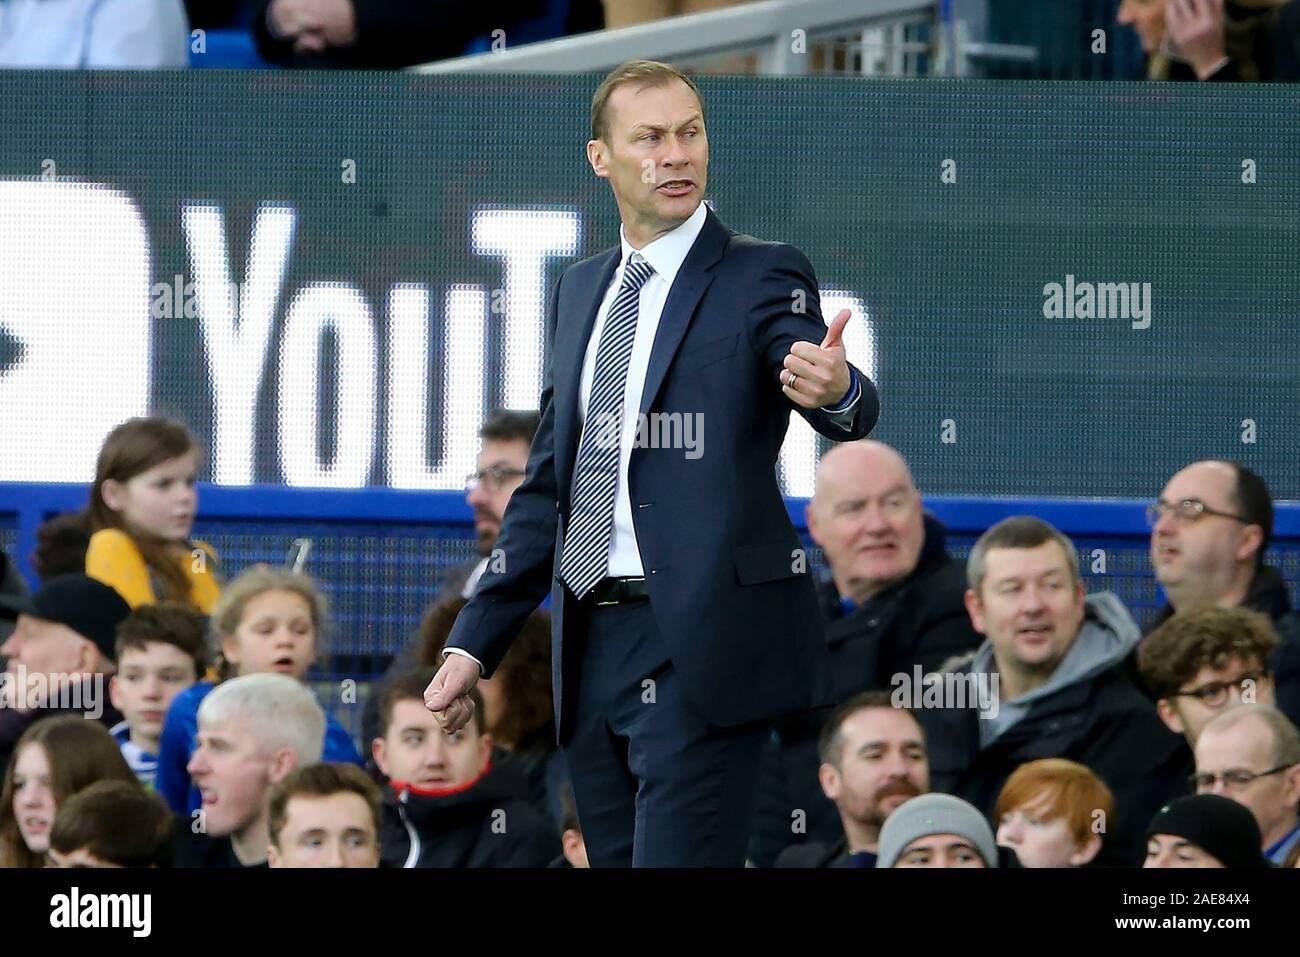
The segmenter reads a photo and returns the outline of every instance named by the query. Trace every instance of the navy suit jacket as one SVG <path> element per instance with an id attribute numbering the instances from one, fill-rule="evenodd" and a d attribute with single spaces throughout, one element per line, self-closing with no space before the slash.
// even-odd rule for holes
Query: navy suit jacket
<path id="1" fill-rule="evenodd" d="M 703 423 L 701 453 L 690 459 L 683 448 L 633 447 L 627 474 L 634 524 L 656 624 L 691 702 L 717 727 L 734 726 L 833 703 L 829 661 L 813 582 L 779 488 L 776 465 L 793 408 L 819 432 L 836 441 L 866 437 L 878 418 L 879 400 L 871 380 L 855 369 L 863 391 L 849 430 L 835 423 L 822 411 L 797 408 L 780 389 L 779 373 L 794 341 L 821 342 L 825 335 L 814 268 L 798 249 L 732 232 L 710 211 L 667 296 L 649 362 L 639 411 L 698 416 Z M 579 642 L 573 631 L 572 597 L 557 578 L 581 430 L 580 373 L 597 312 L 621 258 L 621 245 L 566 268 L 552 293 L 547 320 L 548 357 L 541 400 L 541 423 L 531 448 L 526 477 L 507 507 L 493 560 L 446 642 L 476 656 L 490 678 L 528 614 L 552 592 L 553 686 L 558 741 L 565 743 L 572 721 L 563 686 L 573 679 Z M 793 311 L 797 289 L 806 292 L 804 312 Z"/>

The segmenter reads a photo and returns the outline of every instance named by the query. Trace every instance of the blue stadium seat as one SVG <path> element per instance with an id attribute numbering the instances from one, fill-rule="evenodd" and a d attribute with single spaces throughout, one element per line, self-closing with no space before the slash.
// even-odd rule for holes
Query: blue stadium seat
<path id="1" fill-rule="evenodd" d="M 206 52 L 196 54 L 191 43 L 190 64 L 192 68 L 247 69 L 270 68 L 274 66 L 263 59 L 258 52 L 253 36 L 248 28 L 231 28 L 227 29 L 206 29 L 205 41 Z"/>
<path id="2" fill-rule="evenodd" d="M 570 10 L 571 0 L 547 0 L 547 11 L 540 16 L 520 22 L 506 31 L 505 41 L 508 49 L 532 43 L 565 36 L 565 26 Z M 490 34 L 483 34 L 470 41 L 463 50 L 464 55 L 484 53 L 491 51 L 492 38 Z"/>

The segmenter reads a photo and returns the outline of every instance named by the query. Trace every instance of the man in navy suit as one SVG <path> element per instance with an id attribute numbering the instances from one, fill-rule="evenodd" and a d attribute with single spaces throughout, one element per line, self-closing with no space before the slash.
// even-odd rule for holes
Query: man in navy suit
<path id="1" fill-rule="evenodd" d="M 862 439 L 874 425 L 880 408 L 872 381 L 847 363 L 841 336 L 849 311 L 823 325 L 813 267 L 798 249 L 734 233 L 703 203 L 708 159 L 702 99 L 690 79 L 666 64 L 633 60 L 612 71 L 593 97 L 589 163 L 611 186 L 622 217 L 621 245 L 566 269 L 551 296 L 541 424 L 531 449 L 526 478 L 509 503 L 493 561 L 449 637 L 442 666 L 426 691 L 426 704 L 452 732 L 470 717 L 469 690 L 480 677 L 490 677 L 528 614 L 551 592 L 553 613 L 553 687 L 558 741 L 565 752 L 591 866 L 742 866 L 760 752 L 774 717 L 833 703 L 827 652 L 808 564 L 780 493 L 775 467 L 793 408 L 823 435 L 838 440 Z"/>

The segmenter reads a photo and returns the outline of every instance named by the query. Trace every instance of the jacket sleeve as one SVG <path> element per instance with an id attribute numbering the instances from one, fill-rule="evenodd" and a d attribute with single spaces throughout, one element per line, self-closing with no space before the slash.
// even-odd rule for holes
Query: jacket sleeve
<path id="1" fill-rule="evenodd" d="M 543 390 L 541 396 L 541 421 L 532 445 L 524 481 L 508 502 L 494 554 L 467 605 L 460 612 L 445 645 L 465 650 L 483 664 L 483 678 L 490 678 L 527 618 L 546 597 L 552 585 L 558 518 L 558 495 L 554 464 L 554 416 L 551 356 L 554 350 L 548 347 Z M 553 292 L 548 313 L 548 345 L 554 341 L 562 276 Z"/>
<path id="2" fill-rule="evenodd" d="M 1191 753 L 1182 737 L 1174 734 L 1161 721 L 1153 708 L 1135 707 L 1126 711 L 1102 716 L 1086 753 L 1077 760 L 1097 773 L 1112 791 L 1115 804 L 1115 821 L 1105 823 L 1112 851 L 1121 855 L 1135 866 L 1141 863 L 1146 826 L 1164 804 L 1188 790 L 1187 777 L 1192 771 Z"/>
<path id="3" fill-rule="evenodd" d="M 114 588 L 133 609 L 156 601 L 144 560 L 128 534 L 116 529 L 104 529 L 91 536 L 86 555 L 85 571 L 88 576 Z"/>
<path id="4" fill-rule="evenodd" d="M 176 815 L 183 818 L 188 816 L 188 800 L 191 781 L 187 769 L 197 728 L 197 707 L 189 693 L 183 691 L 168 710 L 160 740 L 155 788 Z"/>
<path id="5" fill-rule="evenodd" d="M 327 718 L 322 757 L 322 761 L 331 762 L 347 763 L 364 766 L 364 763 L 350 734 L 339 722 L 332 717 Z"/>
<path id="6" fill-rule="evenodd" d="M 820 344 L 827 331 L 820 309 L 820 293 L 813 266 L 801 251 L 791 245 L 773 244 L 758 267 L 754 282 L 756 291 L 750 328 L 752 343 L 767 369 L 772 388 L 788 407 L 800 413 L 817 432 L 834 441 L 847 441 L 865 438 L 878 420 L 879 401 L 875 384 L 863 373 L 851 365 L 862 391 L 855 408 L 851 424 L 847 429 L 830 417 L 824 409 L 808 410 L 791 402 L 780 389 L 780 376 L 784 361 L 794 343 L 801 340 Z"/>

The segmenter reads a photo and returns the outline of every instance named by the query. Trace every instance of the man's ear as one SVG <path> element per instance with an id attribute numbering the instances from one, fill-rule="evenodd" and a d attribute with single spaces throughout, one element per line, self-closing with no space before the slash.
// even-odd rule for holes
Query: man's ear
<path id="1" fill-rule="evenodd" d="M 292 748 L 282 747 L 272 753 L 268 775 L 272 784 L 280 782 L 299 766 L 298 756 Z"/>
<path id="2" fill-rule="evenodd" d="M 607 148 L 602 140 L 592 139 L 587 142 L 586 149 L 587 158 L 595 174 L 600 178 L 609 178 Z"/>
<path id="3" fill-rule="evenodd" d="M 1237 561 L 1253 560 L 1263 545 L 1263 530 L 1261 526 L 1252 524 L 1244 527 L 1236 551 Z"/>
<path id="4" fill-rule="evenodd" d="M 386 752 L 386 740 L 382 737 L 375 737 L 371 743 L 371 753 L 376 765 L 386 778 L 390 776 L 388 770 Z"/>
<path id="5" fill-rule="evenodd" d="M 842 794 L 842 781 L 840 773 L 836 767 L 829 763 L 824 763 L 819 766 L 818 775 L 820 785 L 827 798 L 833 802 Z"/>
<path id="6" fill-rule="evenodd" d="M 1186 735 L 1186 727 L 1171 699 L 1161 697 L 1157 702 L 1157 713 L 1161 719 L 1172 732 L 1181 735 Z"/>
<path id="7" fill-rule="evenodd" d="M 278 850 L 274 842 L 270 842 L 267 848 L 267 864 L 269 868 L 278 868 L 282 866 Z"/>
<path id="8" fill-rule="evenodd" d="M 78 645 L 75 674 L 95 673 L 102 657 L 97 646 L 87 639 L 82 638 Z"/>
<path id="9" fill-rule="evenodd" d="M 118 676 L 114 673 L 109 679 L 108 688 L 110 704 L 118 711 L 122 711 L 118 686 Z"/>
<path id="10" fill-rule="evenodd" d="M 985 634 L 983 610 L 982 603 L 974 590 L 968 588 L 964 594 L 964 602 L 974 630 L 981 634 Z"/>
<path id="11" fill-rule="evenodd" d="M 806 526 L 810 536 L 816 545 L 824 548 L 817 525 L 816 513 L 811 499 L 805 507 L 804 511 Z"/>

